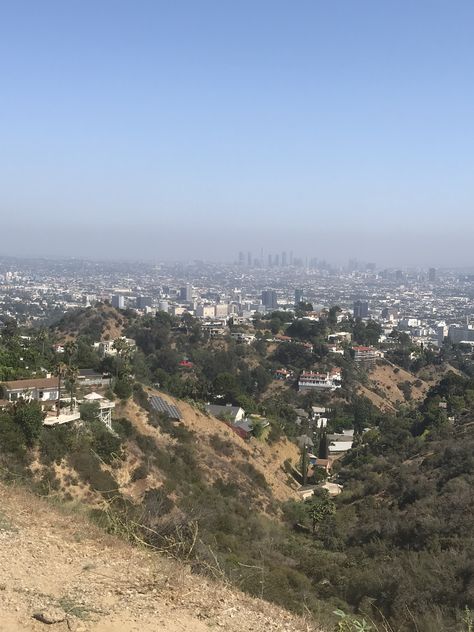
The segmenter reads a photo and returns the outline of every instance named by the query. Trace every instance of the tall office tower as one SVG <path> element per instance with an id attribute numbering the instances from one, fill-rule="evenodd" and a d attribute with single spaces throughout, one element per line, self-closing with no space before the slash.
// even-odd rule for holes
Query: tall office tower
<path id="1" fill-rule="evenodd" d="M 116 294 L 112 296 L 112 298 L 111 302 L 112 306 L 118 309 L 124 309 L 125 307 L 125 297 L 122 295 Z"/>
<path id="2" fill-rule="evenodd" d="M 249 252 L 247 252 L 247 264 L 250 268 L 252 265 L 252 254 L 249 250 Z"/>
<path id="3" fill-rule="evenodd" d="M 180 288 L 179 295 L 179 300 L 186 303 L 190 303 L 192 300 L 192 287 L 190 284 L 186 284 L 185 286 Z"/>
<path id="4" fill-rule="evenodd" d="M 360 318 L 360 319 L 367 318 L 369 314 L 369 307 L 367 301 L 358 300 L 353 303 L 353 315 L 355 319 Z"/>
<path id="5" fill-rule="evenodd" d="M 276 291 L 272 290 L 263 290 L 261 296 L 262 304 L 268 309 L 274 309 L 278 308 L 277 295 Z"/>
<path id="6" fill-rule="evenodd" d="M 245 256 L 243 251 L 240 251 L 239 253 L 238 262 L 240 266 L 243 266 L 245 262 Z"/>
<path id="7" fill-rule="evenodd" d="M 368 262 L 366 267 L 368 271 L 370 271 L 374 272 L 376 269 L 376 264 L 372 262 Z"/>
<path id="8" fill-rule="evenodd" d="M 290 265 L 293 265 L 293 251 L 290 251 L 290 256 L 289 261 Z"/>
<path id="9" fill-rule="evenodd" d="M 275 254 L 274 259 L 274 264 L 277 268 L 280 264 L 280 258 L 279 254 Z"/>
<path id="10" fill-rule="evenodd" d="M 429 268 L 428 275 L 428 281 L 434 283 L 436 280 L 436 269 L 434 268 Z"/>
<path id="11" fill-rule="evenodd" d="M 304 293 L 302 289 L 295 289 L 294 296 L 294 302 L 295 306 L 298 306 L 304 299 Z"/>
<path id="12" fill-rule="evenodd" d="M 281 264 L 284 268 L 287 264 L 287 254 L 284 250 L 281 255 Z"/>
<path id="13" fill-rule="evenodd" d="M 272 256 L 270 253 L 268 256 L 268 266 L 271 267 L 272 267 Z"/>

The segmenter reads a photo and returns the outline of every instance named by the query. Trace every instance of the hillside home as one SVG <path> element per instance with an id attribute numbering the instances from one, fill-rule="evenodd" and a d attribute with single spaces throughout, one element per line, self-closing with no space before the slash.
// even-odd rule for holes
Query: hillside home
<path id="1" fill-rule="evenodd" d="M 354 361 L 358 364 L 363 364 L 367 366 L 372 366 L 375 362 L 377 358 L 381 355 L 379 351 L 373 347 L 363 346 L 353 346 L 352 350 L 354 354 Z"/>
<path id="2" fill-rule="evenodd" d="M 252 334 L 241 332 L 231 332 L 230 337 L 238 342 L 246 343 L 247 344 L 251 344 L 254 340 L 255 342 L 256 336 Z"/>
<path id="3" fill-rule="evenodd" d="M 117 351 L 114 347 L 115 340 L 119 339 L 115 339 L 111 340 L 102 341 L 94 343 L 94 347 L 98 352 L 101 357 L 109 356 L 113 356 L 117 355 Z M 122 336 L 118 338 L 123 340 L 127 343 L 130 348 L 134 349 L 136 346 L 136 342 L 132 339 L 127 338 Z"/>
<path id="4" fill-rule="evenodd" d="M 334 332 L 336 333 L 329 334 L 328 337 L 328 342 L 336 343 L 341 342 L 346 342 L 351 340 L 352 336 L 353 335 L 349 332 Z"/>
<path id="5" fill-rule="evenodd" d="M 110 385 L 111 380 L 111 376 L 102 372 L 95 371 L 94 369 L 81 369 L 78 373 L 78 384 L 82 386 L 106 386 Z"/>
<path id="6" fill-rule="evenodd" d="M 353 445 L 354 435 L 354 429 L 343 430 L 342 434 L 332 434 L 328 436 L 329 444 L 329 453 L 332 454 L 344 453 L 351 449 Z"/>
<path id="7" fill-rule="evenodd" d="M 9 401 L 15 401 L 19 399 L 23 399 L 29 401 L 37 401 L 41 402 L 52 401 L 56 401 L 59 396 L 58 377 L 51 377 L 49 378 L 44 378 L 17 380 L 5 382 L 3 384 L 5 391 L 5 398 Z"/>
<path id="8" fill-rule="evenodd" d="M 220 418 L 224 418 L 234 424 L 241 421 L 245 418 L 245 411 L 240 407 L 229 404 L 225 405 L 207 404 L 205 407 L 206 412 L 215 417 Z"/>
<path id="9" fill-rule="evenodd" d="M 289 379 L 293 376 L 292 372 L 286 369 L 282 368 L 278 369 L 276 369 L 273 374 L 274 379 L 278 380 L 282 380 L 284 381 Z"/>
<path id="10" fill-rule="evenodd" d="M 301 372 L 298 382 L 298 391 L 317 390 L 330 390 L 332 391 L 341 388 L 342 376 L 341 369 L 335 368 L 330 371 L 325 373 L 309 371 Z"/>

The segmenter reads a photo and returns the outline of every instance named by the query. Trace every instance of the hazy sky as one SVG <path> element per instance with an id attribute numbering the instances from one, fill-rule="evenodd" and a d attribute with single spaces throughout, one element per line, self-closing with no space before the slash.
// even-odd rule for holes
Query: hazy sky
<path id="1" fill-rule="evenodd" d="M 355 256 L 385 265 L 418 264 L 473 265 L 474 221 L 474 4 L 471 0 L 213 0 L 121 0 L 0 1 L 0 174 L 1 254 L 69 254 L 75 256 L 234 259 L 239 250 L 290 250 L 335 261 Z"/>

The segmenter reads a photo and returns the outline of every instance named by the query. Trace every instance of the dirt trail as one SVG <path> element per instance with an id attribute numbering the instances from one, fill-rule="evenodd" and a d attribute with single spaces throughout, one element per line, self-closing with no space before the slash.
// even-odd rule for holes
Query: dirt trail
<path id="1" fill-rule="evenodd" d="M 225 629 L 230 632 L 260 632 L 272 630 L 316 632 L 307 622 L 275 606 L 247 596 L 226 586 L 192 574 L 186 566 L 105 535 L 76 512 L 66 512 L 20 488 L 3 487 L 0 483 L 0 628 L 1 632 L 38 631 L 67 632 L 204 632 L 213 629 Z M 50 625 L 34 620 L 33 614 L 41 614 L 59 621 Z"/>

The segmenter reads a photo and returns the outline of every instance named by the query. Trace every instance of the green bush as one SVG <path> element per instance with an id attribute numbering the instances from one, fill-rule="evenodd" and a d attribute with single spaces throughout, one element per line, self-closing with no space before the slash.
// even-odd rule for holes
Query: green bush
<path id="1" fill-rule="evenodd" d="M 126 377 L 121 377 L 115 380 L 113 389 L 116 396 L 123 400 L 129 399 L 133 392 L 133 387 L 132 383 L 130 379 Z"/>

